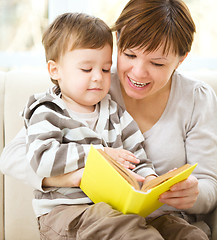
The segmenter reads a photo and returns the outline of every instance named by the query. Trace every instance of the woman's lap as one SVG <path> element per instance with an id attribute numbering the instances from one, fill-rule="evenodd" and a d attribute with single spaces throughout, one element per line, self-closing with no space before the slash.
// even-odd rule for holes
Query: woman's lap
<path id="1" fill-rule="evenodd" d="M 62 205 L 55 208 L 49 213 L 40 217 L 39 219 L 40 233 L 41 239 L 48 240 L 52 239 L 59 240 L 65 239 L 74 240 L 129 240 L 139 240 L 150 239 L 154 240 L 171 239 L 175 240 L 174 236 L 170 230 L 176 228 L 176 232 L 180 231 L 179 236 L 183 234 L 186 235 L 186 239 L 209 239 L 204 237 L 200 230 L 189 224 L 184 220 L 174 216 L 168 215 L 161 216 L 147 224 L 145 218 L 134 214 L 127 214 L 125 215 L 111 208 L 108 204 L 101 203 L 90 205 Z M 176 238 L 180 240 L 182 238 Z M 189 232 L 189 234 L 184 233 Z M 191 234 L 190 233 L 193 230 Z"/>

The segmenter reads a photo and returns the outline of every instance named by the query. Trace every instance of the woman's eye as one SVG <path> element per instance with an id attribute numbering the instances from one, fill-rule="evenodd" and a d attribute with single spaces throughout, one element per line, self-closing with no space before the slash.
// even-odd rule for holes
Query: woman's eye
<path id="1" fill-rule="evenodd" d="M 132 59 L 137 57 L 135 56 L 137 55 L 132 54 L 124 53 L 125 56 Z"/>
<path id="2" fill-rule="evenodd" d="M 152 62 L 152 65 L 159 67 L 165 66 L 163 65 L 165 64 L 161 64 Z"/>
<path id="3" fill-rule="evenodd" d="M 84 72 L 91 72 L 92 69 L 80 69 Z"/>

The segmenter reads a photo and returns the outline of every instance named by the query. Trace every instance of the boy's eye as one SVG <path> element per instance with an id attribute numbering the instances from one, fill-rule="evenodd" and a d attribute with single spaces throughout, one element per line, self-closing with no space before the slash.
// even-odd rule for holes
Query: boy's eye
<path id="1" fill-rule="evenodd" d="M 110 73 L 110 69 L 103 69 L 101 70 L 105 73 Z"/>
<path id="2" fill-rule="evenodd" d="M 91 72 L 92 69 L 80 69 L 84 72 Z"/>
<path id="3" fill-rule="evenodd" d="M 134 59 L 132 58 L 136 58 L 136 55 L 132 54 L 129 54 L 124 52 L 124 55 L 129 58 Z"/>

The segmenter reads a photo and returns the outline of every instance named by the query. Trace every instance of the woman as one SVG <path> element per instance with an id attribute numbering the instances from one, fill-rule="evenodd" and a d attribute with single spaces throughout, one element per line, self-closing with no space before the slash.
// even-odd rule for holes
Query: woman
<path id="1" fill-rule="evenodd" d="M 178 0 L 130 0 L 115 23 L 113 30 L 117 32 L 118 55 L 117 59 L 117 72 L 113 76 L 111 91 L 112 97 L 133 116 L 145 137 L 145 149 L 149 159 L 153 162 L 156 172 L 160 175 L 174 168 L 187 163 L 199 163 L 193 174 L 187 180 L 173 186 L 170 191 L 161 195 L 160 201 L 166 203 L 161 210 L 183 217 L 191 223 L 198 222 L 198 214 L 207 214 L 216 207 L 217 191 L 217 127 L 216 123 L 217 115 L 217 103 L 215 95 L 209 86 L 203 83 L 194 81 L 180 74 L 176 70 L 186 57 L 191 48 L 195 27 L 194 23 L 187 8 L 183 2 Z M 78 173 L 70 174 L 60 177 L 42 180 L 44 186 L 64 186 L 65 182 L 73 186 L 79 183 Z M 19 145 L 19 141 L 15 139 L 8 148 L 7 153 L 2 157 L 2 161 L 16 156 L 16 152 L 11 150 Z M 32 185 L 41 186 L 42 179 L 34 180 Z M 20 139 L 25 138 L 23 133 Z M 23 163 L 25 158 L 23 155 Z"/>

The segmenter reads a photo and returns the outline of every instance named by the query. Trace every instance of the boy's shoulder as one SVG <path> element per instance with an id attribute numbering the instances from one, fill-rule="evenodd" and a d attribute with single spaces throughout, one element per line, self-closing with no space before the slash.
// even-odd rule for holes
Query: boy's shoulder
<path id="1" fill-rule="evenodd" d="M 59 112 L 60 113 L 66 112 L 66 108 L 64 103 L 63 102 L 60 97 L 59 97 L 54 93 L 53 88 L 49 88 L 47 91 L 39 93 L 36 93 L 29 97 L 29 99 L 24 109 L 23 114 L 24 119 L 29 119 L 31 118 L 33 114 L 50 113 L 52 112 L 57 113 Z"/>

